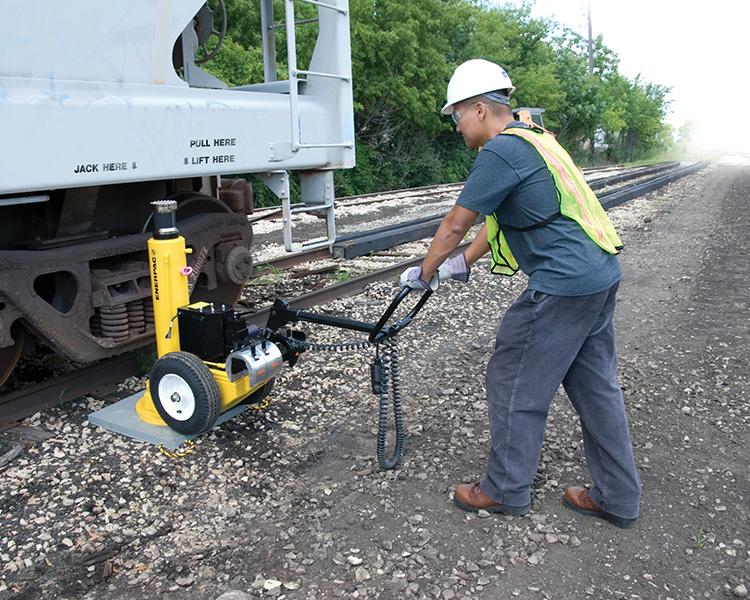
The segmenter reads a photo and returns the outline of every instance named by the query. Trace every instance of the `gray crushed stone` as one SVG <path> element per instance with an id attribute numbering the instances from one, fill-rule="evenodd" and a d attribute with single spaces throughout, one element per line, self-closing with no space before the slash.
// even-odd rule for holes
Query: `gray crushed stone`
<path id="1" fill-rule="evenodd" d="M 689 598 L 746 597 L 750 578 L 748 457 L 750 414 L 748 398 L 748 214 L 741 201 L 750 196 L 750 168 L 713 167 L 611 212 L 626 245 L 622 258 L 624 274 L 617 317 L 620 370 L 644 492 L 642 517 L 634 530 L 624 532 L 565 510 L 559 500 L 565 485 L 588 483 L 578 422 L 562 390 L 552 403 L 530 515 L 518 517 L 463 513 L 451 504 L 453 485 L 481 477 L 489 436 L 482 378 L 500 316 L 526 285 L 523 276 L 499 280 L 480 263 L 467 286 L 453 283 L 435 294 L 419 318 L 399 336 L 408 446 L 400 469 L 381 472 L 375 459 L 376 402 L 369 390 L 368 352 L 304 355 L 298 366 L 279 375 L 269 408 L 247 413 L 200 438 L 193 453 L 179 459 L 86 425 L 86 415 L 103 404 L 89 397 L 33 416 L 25 422 L 53 433 L 50 439 L 29 448 L 3 470 L 0 482 L 0 598 L 106 599 L 387 598 Z M 320 309 L 372 321 L 395 293 L 394 282 L 381 282 L 356 297 L 342 299 Z M 315 341 L 331 342 L 352 336 L 311 326 Z M 122 383 L 128 390 L 143 383 L 137 379 Z"/>

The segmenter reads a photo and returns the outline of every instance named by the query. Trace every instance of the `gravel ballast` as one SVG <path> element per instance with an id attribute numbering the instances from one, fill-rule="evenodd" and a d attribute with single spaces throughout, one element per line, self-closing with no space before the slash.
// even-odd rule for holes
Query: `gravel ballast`
<path id="1" fill-rule="evenodd" d="M 565 510 L 559 501 L 565 485 L 588 483 L 578 420 L 562 390 L 552 403 L 531 513 L 523 517 L 463 513 L 450 502 L 453 485 L 481 477 L 489 439 L 483 375 L 501 314 L 525 287 L 524 276 L 504 279 L 488 274 L 486 260 L 477 265 L 467 286 L 452 282 L 433 296 L 417 320 L 399 336 L 407 440 L 401 468 L 382 472 L 375 461 L 376 398 L 370 392 L 368 353 L 306 353 L 298 365 L 278 376 L 268 409 L 247 412 L 199 439 L 193 453 L 171 459 L 154 448 L 88 426 L 86 416 L 104 400 L 90 397 L 33 416 L 24 423 L 50 432 L 53 436 L 28 448 L 0 471 L 0 598 L 172 599 L 241 600 L 252 598 L 607 598 L 747 598 L 750 585 L 749 380 L 750 267 L 749 228 L 750 167 L 714 166 L 610 212 L 625 244 L 617 320 L 620 371 L 643 488 L 642 516 L 634 530 L 624 531 Z M 396 292 L 395 282 L 385 282 L 319 309 L 374 321 Z M 311 339 L 322 342 L 352 339 L 353 334 L 311 326 Z"/>

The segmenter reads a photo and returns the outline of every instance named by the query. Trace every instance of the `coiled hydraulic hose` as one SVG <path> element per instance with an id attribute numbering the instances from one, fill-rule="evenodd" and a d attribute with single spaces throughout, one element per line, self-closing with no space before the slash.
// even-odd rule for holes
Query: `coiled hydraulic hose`
<path id="1" fill-rule="evenodd" d="M 388 337 L 376 344 L 376 360 L 380 360 L 382 364 L 381 377 L 378 390 L 379 406 L 376 454 L 380 467 L 385 470 L 392 470 L 400 464 L 403 452 L 405 437 L 403 429 L 403 417 L 401 401 L 398 348 L 395 337 Z M 365 349 L 372 345 L 368 340 L 333 343 L 317 343 L 305 341 L 303 346 L 312 351 L 345 352 Z M 386 438 L 388 427 L 388 415 L 389 393 L 392 400 L 394 420 L 394 426 L 396 438 L 393 453 L 388 459 L 385 455 Z"/>
<path id="2" fill-rule="evenodd" d="M 383 341 L 382 358 L 383 367 L 382 376 L 379 392 L 379 413 L 376 454 L 380 467 L 389 471 L 399 465 L 402 456 L 404 443 L 403 418 L 401 402 L 399 371 L 399 361 L 397 344 L 395 337 L 388 337 Z M 385 455 L 386 435 L 388 427 L 388 403 L 389 389 L 392 400 L 396 439 L 392 455 L 387 459 Z"/>

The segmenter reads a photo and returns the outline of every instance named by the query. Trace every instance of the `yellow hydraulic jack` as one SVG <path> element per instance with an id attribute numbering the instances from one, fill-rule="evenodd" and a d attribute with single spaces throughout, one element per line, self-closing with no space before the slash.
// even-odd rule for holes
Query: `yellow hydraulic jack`
<path id="1" fill-rule="evenodd" d="M 177 202 L 170 200 L 154 201 L 154 234 L 148 245 L 158 358 L 151 370 L 146 392 L 136 405 L 137 416 L 147 423 L 168 426 L 177 432 L 190 435 L 205 432 L 213 426 L 220 413 L 242 402 L 258 402 L 266 396 L 285 362 L 292 366 L 306 349 L 342 351 L 374 345 L 375 356 L 371 365 L 372 392 L 379 398 L 377 457 L 382 468 L 391 469 L 400 463 L 404 440 L 399 384 L 396 335 L 411 322 L 433 292 L 427 289 L 406 315 L 394 323 L 389 323 L 395 311 L 412 290 L 407 287 L 401 289 L 377 323 L 373 324 L 338 316 L 317 314 L 291 308 L 283 299 L 277 298 L 271 308 L 265 329 L 248 323 L 248 314 L 227 305 L 202 302 L 190 304 L 188 282 L 191 270 L 186 264 L 185 239 L 178 234 L 175 217 Z M 309 344 L 303 332 L 286 327 L 297 322 L 313 323 L 369 333 L 367 340 L 337 344 Z M 396 436 L 394 451 L 390 459 L 385 452 L 389 397 L 393 408 Z"/>
<path id="2" fill-rule="evenodd" d="M 187 248 L 177 229 L 175 217 L 177 203 L 172 200 L 154 201 L 154 234 L 148 243 L 148 250 L 158 359 L 151 370 L 146 391 L 135 407 L 138 418 L 150 424 L 165 425 L 182 434 L 198 434 L 211 428 L 220 413 L 244 400 L 258 401 L 268 393 L 285 359 L 296 359 L 302 348 L 281 347 L 270 340 L 255 338 L 245 322 L 227 305 L 202 302 L 190 304 L 188 282 L 191 269 L 186 263 Z M 236 334 L 227 340 L 229 328 Z"/>

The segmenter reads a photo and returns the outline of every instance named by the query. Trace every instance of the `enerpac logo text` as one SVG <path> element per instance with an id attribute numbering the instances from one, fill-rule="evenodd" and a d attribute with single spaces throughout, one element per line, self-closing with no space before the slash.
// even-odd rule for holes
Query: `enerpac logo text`
<path id="1" fill-rule="evenodd" d="M 152 253 L 151 262 L 152 260 L 152 273 L 153 289 L 154 299 L 159 301 L 159 292 L 157 272 L 157 258 L 155 254 L 156 253 Z"/>

